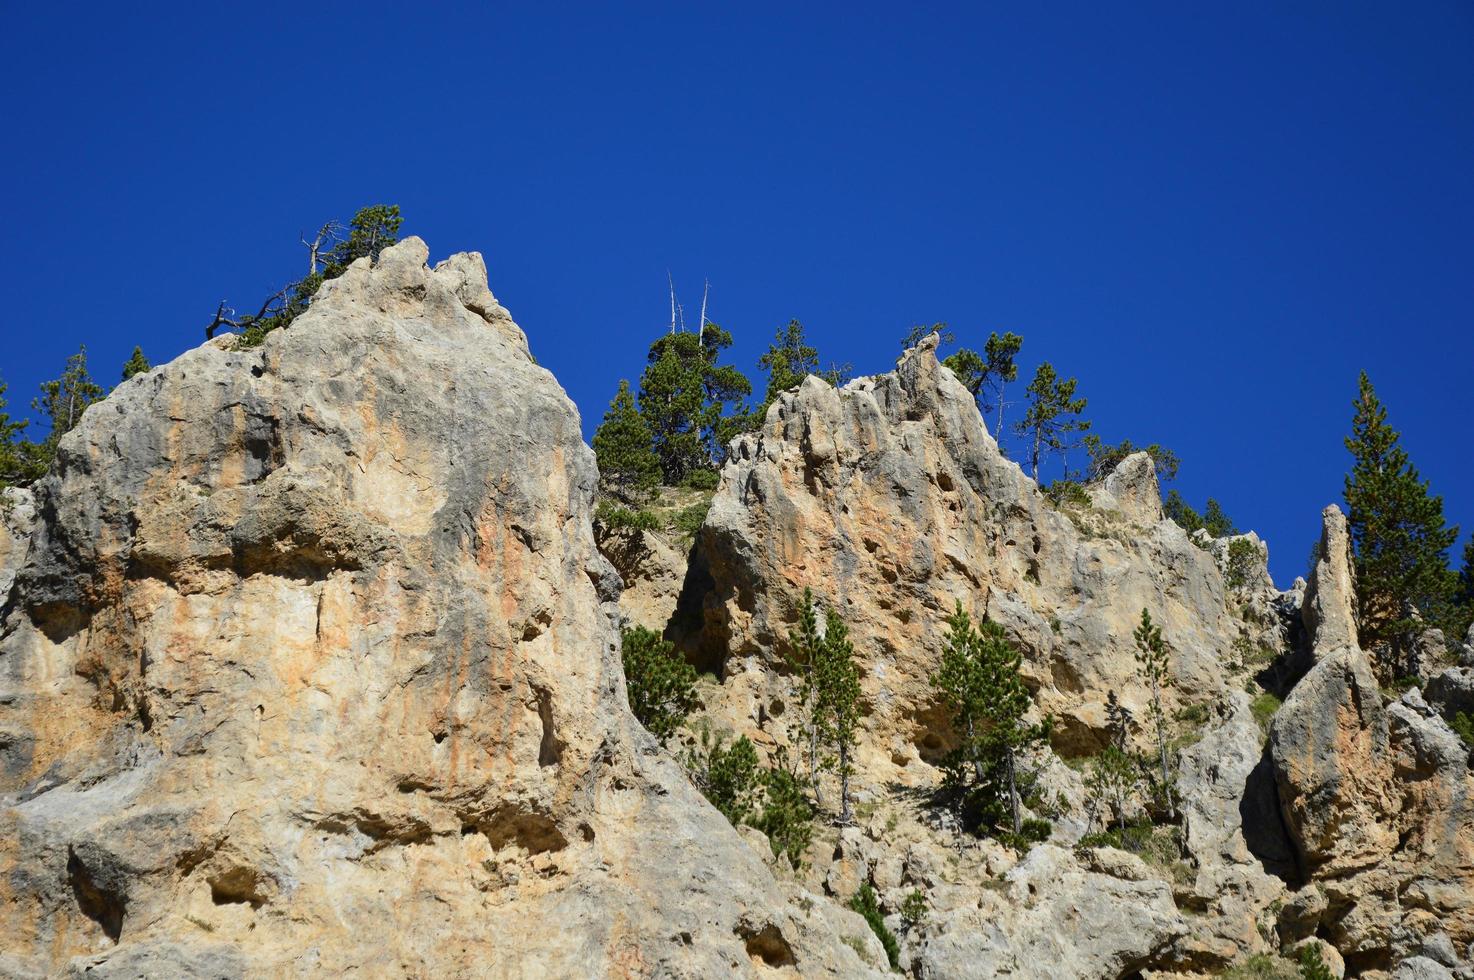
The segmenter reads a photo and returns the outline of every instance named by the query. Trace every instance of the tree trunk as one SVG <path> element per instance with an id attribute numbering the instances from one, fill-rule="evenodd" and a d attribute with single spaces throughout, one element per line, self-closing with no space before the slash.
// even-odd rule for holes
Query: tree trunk
<path id="1" fill-rule="evenodd" d="M 1162 783 L 1169 807 L 1169 815 L 1173 820 L 1176 816 L 1174 795 L 1170 781 L 1166 739 L 1165 718 L 1161 703 L 1160 688 L 1154 676 L 1152 683 L 1153 709 L 1155 717 L 1162 775 Z"/>
<path id="2" fill-rule="evenodd" d="M 982 762 L 977 753 L 975 735 L 975 729 L 973 720 L 969 719 L 967 724 L 968 746 L 968 754 L 972 761 L 976 784 L 980 785 L 983 781 L 983 771 Z"/>
<path id="3" fill-rule="evenodd" d="M 1013 831 L 1015 835 L 1020 834 L 1022 825 L 1019 801 L 1016 783 L 1015 766 L 1015 754 L 1013 748 L 1007 748 L 1006 753 L 1006 764 Z"/>
<path id="4" fill-rule="evenodd" d="M 850 776 L 848 762 L 848 746 L 842 741 L 839 746 L 839 758 L 841 802 L 840 824 L 849 825 L 852 821 L 849 799 L 849 780 Z"/>
<path id="5" fill-rule="evenodd" d="M 1040 458 L 1042 430 L 1036 427 L 1031 459 L 1032 471 L 1034 480 L 1037 484 L 1039 480 L 1039 462 Z"/>
<path id="6" fill-rule="evenodd" d="M 1004 413 L 1004 396 L 1005 386 L 1000 381 L 998 392 L 997 428 L 996 432 L 998 440 L 1001 442 L 1002 437 Z"/>

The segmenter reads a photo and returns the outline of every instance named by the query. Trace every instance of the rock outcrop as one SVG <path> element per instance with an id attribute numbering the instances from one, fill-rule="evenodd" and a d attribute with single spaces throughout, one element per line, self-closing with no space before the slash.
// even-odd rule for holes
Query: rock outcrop
<path id="1" fill-rule="evenodd" d="M 1158 492 L 1150 458 L 1140 453 L 1121 463 L 1096 499 L 1114 509 L 1052 504 L 987 433 L 971 394 L 936 360 L 933 340 L 908 353 L 893 373 L 855 380 L 839 390 L 812 376 L 774 402 L 760 431 L 736 440 L 698 544 L 699 560 L 711 583 L 696 602 L 683 600 L 673 632 L 683 637 L 694 658 L 721 666 L 736 720 L 757 728 L 780 711 L 787 684 L 781 672 L 783 646 L 804 589 L 843 614 L 864 665 L 871 761 L 878 766 L 936 759 L 952 738 L 926 680 L 938 664 L 945 619 L 958 601 L 975 617 L 1000 621 L 1025 650 L 1026 676 L 1043 709 L 1057 715 L 1055 745 L 1070 754 L 1094 751 L 1105 743 L 1105 694 L 1113 690 L 1142 718 L 1146 693 L 1137 676 L 1132 635 L 1144 608 L 1161 625 L 1173 655 L 1173 705 L 1212 698 L 1221 691 L 1234 637 L 1217 562 L 1149 502 Z"/>
<path id="2" fill-rule="evenodd" d="M 61 441 L 57 469 L 37 487 L 34 532 L 0 536 L 0 568 L 17 564 L 0 642 L 0 968 L 6 975 L 256 975 L 593 976 L 864 975 L 865 924 L 850 911 L 813 904 L 774 876 L 627 712 L 613 614 L 619 578 L 594 548 L 590 519 L 597 472 L 573 406 L 549 373 L 532 362 L 522 333 L 488 291 L 479 255 L 458 255 L 429 270 L 424 243 L 410 238 L 326 284 L 307 313 L 251 351 L 223 337 L 122 385 Z"/>
<path id="3" fill-rule="evenodd" d="M 1351 567 L 1344 518 L 1334 506 L 1326 509 L 1320 556 L 1306 600 L 1306 626 L 1314 640 L 1315 665 L 1293 690 L 1271 725 L 1271 748 L 1282 811 L 1298 856 L 1301 876 L 1319 896 L 1308 924 L 1330 940 L 1353 971 L 1386 970 L 1408 953 L 1409 942 L 1439 935 L 1463 951 L 1474 941 L 1474 778 L 1470 775 L 1468 749 L 1415 688 L 1388 704 L 1377 687 L 1368 654 L 1357 647 L 1351 611 Z"/>

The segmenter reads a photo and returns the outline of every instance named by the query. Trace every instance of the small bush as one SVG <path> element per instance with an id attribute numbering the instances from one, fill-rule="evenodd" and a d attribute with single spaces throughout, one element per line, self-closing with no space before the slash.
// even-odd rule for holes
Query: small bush
<path id="1" fill-rule="evenodd" d="M 719 474 L 716 470 L 706 469 L 697 469 L 689 472 L 682 478 L 681 486 L 692 489 L 701 490 L 714 490 L 719 484 Z"/>
<path id="2" fill-rule="evenodd" d="M 688 755 L 685 761 L 694 783 L 712 805 L 736 827 L 748 822 L 756 811 L 756 799 L 759 787 L 759 766 L 755 749 L 747 736 L 742 736 L 729 746 L 725 746 L 723 735 L 712 736 L 709 729 L 703 727 L 698 745 Z"/>
<path id="3" fill-rule="evenodd" d="M 1460 711 L 1455 713 L 1449 721 L 1451 729 L 1474 751 L 1474 716 L 1467 712 Z"/>
<path id="4" fill-rule="evenodd" d="M 1072 505 L 1080 507 L 1091 507 L 1091 497 L 1082 485 L 1075 481 L 1062 479 L 1053 481 L 1044 491 L 1046 497 L 1057 507 Z"/>
<path id="5" fill-rule="evenodd" d="M 705 520 L 710 504 L 707 502 L 694 504 L 683 509 L 677 513 L 673 521 L 673 528 L 682 535 L 692 538 L 698 533 Z"/>
<path id="6" fill-rule="evenodd" d="M 631 530 L 653 530 L 660 527 L 660 522 L 653 514 L 645 510 L 632 510 L 603 500 L 596 509 L 596 518 L 606 526 L 612 529 Z"/>
<path id="7" fill-rule="evenodd" d="M 901 918 L 907 929 L 913 929 L 924 921 L 929 910 L 929 906 L 925 895 L 919 888 L 911 892 L 903 902 L 899 911 Z"/>
<path id="8" fill-rule="evenodd" d="M 1299 949 L 1297 958 L 1303 980 L 1335 980 L 1334 974 L 1324 962 L 1319 946 L 1313 943 L 1309 943 Z"/>
<path id="9" fill-rule="evenodd" d="M 863 917 L 883 946 L 892 969 L 897 969 L 899 965 L 899 945 L 895 935 L 886 927 L 874 890 L 867 880 L 861 886 L 849 903 L 849 907 Z"/>
<path id="10" fill-rule="evenodd" d="M 765 771 L 762 775 L 765 797 L 762 809 L 754 825 L 768 836 L 771 849 L 775 857 L 786 857 L 793 869 L 797 871 L 813 837 L 814 807 L 808 798 L 804 780 L 787 766 L 787 755 L 780 755 L 776 766 Z"/>
<path id="11" fill-rule="evenodd" d="M 1293 962 L 1273 954 L 1261 953 L 1238 960 L 1222 974 L 1223 980 L 1301 980 L 1300 971 Z"/>
<path id="12" fill-rule="evenodd" d="M 1255 696 L 1251 703 L 1251 711 L 1255 720 L 1263 731 L 1267 732 L 1272 718 L 1282 705 L 1281 699 L 1272 693 L 1265 692 Z"/>
<path id="13" fill-rule="evenodd" d="M 632 712 L 651 733 L 664 742 L 677 730 L 698 703 L 695 693 L 696 671 L 676 651 L 674 646 L 649 629 L 637 626 L 622 631 L 622 658 L 626 679 L 628 699 Z"/>

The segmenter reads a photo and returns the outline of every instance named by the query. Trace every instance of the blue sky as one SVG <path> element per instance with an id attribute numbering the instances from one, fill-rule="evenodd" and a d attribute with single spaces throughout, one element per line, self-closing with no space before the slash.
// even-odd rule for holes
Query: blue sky
<path id="1" fill-rule="evenodd" d="M 667 268 L 692 313 L 704 278 L 712 280 L 711 317 L 737 335 L 733 359 L 748 372 L 777 327 L 798 316 L 826 358 L 884 371 L 910 323 L 946 321 L 968 342 L 1005 328 L 1024 334 L 1025 373 L 1041 358 L 1077 377 L 1101 436 L 1166 443 L 1184 458 L 1177 486 L 1195 505 L 1215 495 L 1240 524 L 1266 535 L 1281 584 L 1302 570 L 1324 504 L 1339 499 L 1355 374 L 1369 369 L 1412 456 L 1455 520 L 1474 527 L 1474 399 L 1474 5 L 1361 3 L 905 5 L 636 5 L 272 5 L 7 5 L 0 47 L 0 99 L 7 138 L 0 173 L 9 192 L 0 297 L 6 341 L 0 367 L 14 411 L 85 342 L 96 374 L 111 382 L 135 342 L 158 362 L 195 345 L 220 298 L 245 308 L 301 270 L 298 232 L 371 202 L 397 202 L 436 258 L 467 248 L 485 253 L 494 290 L 580 407 L 590 434 L 622 376 L 637 377 L 647 343 L 667 320 Z"/>

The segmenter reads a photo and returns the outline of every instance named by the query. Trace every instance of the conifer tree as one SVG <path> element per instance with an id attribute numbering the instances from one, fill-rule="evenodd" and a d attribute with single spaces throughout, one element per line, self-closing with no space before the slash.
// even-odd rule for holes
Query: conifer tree
<path id="1" fill-rule="evenodd" d="M 5 396 L 7 385 L 0 379 L 0 489 L 28 483 L 38 476 L 34 463 L 33 446 L 19 438 L 29 424 L 26 419 L 13 420 L 6 410 L 7 404 Z"/>
<path id="2" fill-rule="evenodd" d="M 822 803 L 819 785 L 819 746 L 820 730 L 816 705 L 818 680 L 816 672 L 824 656 L 818 625 L 817 611 L 811 588 L 806 587 L 799 611 L 799 621 L 795 630 L 790 631 L 788 659 L 796 677 L 796 691 L 797 710 L 794 715 L 798 740 L 803 744 L 808 766 L 808 776 L 817 802 Z"/>
<path id="3" fill-rule="evenodd" d="M 847 628 L 836 611 L 831 608 L 826 611 L 826 627 L 821 648 L 822 654 L 816 672 L 817 689 L 815 705 L 819 716 L 821 739 L 835 752 L 832 763 L 840 782 L 840 823 L 846 825 L 852 822 L 850 802 L 850 780 L 853 773 L 853 758 L 860 711 L 860 676 Z"/>
<path id="4" fill-rule="evenodd" d="M 661 474 L 660 461 L 653 449 L 653 437 L 648 425 L 638 411 L 628 381 L 621 379 L 618 390 L 592 440 L 602 480 L 619 496 L 627 500 L 658 485 Z"/>
<path id="5" fill-rule="evenodd" d="M 952 712 L 952 724 L 960 743 L 948 761 L 950 782 L 965 793 L 980 793 L 993 798 L 984 801 L 984 813 L 996 813 L 1009 819 L 1014 836 L 1023 829 L 1020 760 L 1021 752 L 1048 739 L 1050 718 L 1035 726 L 1023 721 L 1032 700 L 1020 674 L 1021 656 L 999 625 L 985 620 L 977 629 L 959 601 L 949 619 L 941 666 L 929 681 Z"/>
<path id="6" fill-rule="evenodd" d="M 1384 675 L 1395 677 L 1416 672 L 1416 638 L 1426 624 L 1448 622 L 1458 582 L 1448 566 L 1447 553 L 1458 536 L 1458 528 L 1445 526 L 1442 498 L 1433 494 L 1399 444 L 1400 436 L 1387 422 L 1387 414 L 1365 372 L 1361 373 L 1350 435 L 1345 441 L 1354 463 L 1344 482 L 1349 528 L 1354 551 L 1360 634 L 1366 645 L 1385 652 Z"/>
<path id="7" fill-rule="evenodd" d="M 1016 359 L 1023 342 L 1022 336 L 1008 331 L 1001 335 L 992 331 L 981 354 L 969 348 L 962 348 L 946 358 L 943 362 L 973 394 L 985 418 L 996 410 L 995 436 L 1002 437 L 1006 386 L 1017 379 L 1018 367 Z"/>
<path id="8" fill-rule="evenodd" d="M 76 426 L 88 406 L 104 397 L 105 390 L 93 380 L 87 368 L 86 349 L 83 344 L 76 355 L 70 356 L 61 377 L 41 384 L 41 396 L 33 400 L 33 408 L 46 416 L 50 424 L 50 432 L 44 443 L 48 462 L 62 436 Z"/>
<path id="9" fill-rule="evenodd" d="M 1175 818 L 1175 799 L 1168 761 L 1166 716 L 1162 701 L 1162 691 L 1172 684 L 1169 669 L 1168 652 L 1160 628 L 1153 623 L 1148 610 L 1143 608 L 1139 626 L 1133 634 L 1137 647 L 1136 658 L 1140 675 L 1149 687 L 1151 695 L 1150 710 L 1159 754 L 1161 785 L 1170 814 Z"/>
<path id="10" fill-rule="evenodd" d="M 1091 423 L 1079 417 L 1086 407 L 1087 399 L 1075 397 L 1077 378 L 1061 379 L 1049 361 L 1040 364 L 1027 390 L 1028 405 L 1024 418 L 1015 425 L 1016 432 L 1028 441 L 1027 454 L 1034 479 L 1038 481 L 1039 465 L 1042 458 L 1049 452 L 1065 453 L 1074 445 L 1073 434 L 1089 430 Z"/>
<path id="11" fill-rule="evenodd" d="M 639 392 L 639 410 L 652 431 L 654 449 L 659 459 L 666 484 L 675 485 L 693 471 L 710 468 L 724 460 L 726 441 L 744 427 L 746 418 L 726 415 L 727 408 L 752 392 L 750 382 L 734 367 L 717 363 L 721 353 L 733 343 L 730 334 L 715 324 L 706 323 L 699 334 L 682 330 L 663 335 L 651 345 Z"/>
<path id="12" fill-rule="evenodd" d="M 145 373 L 151 369 L 151 365 L 143 353 L 140 346 L 135 346 L 132 354 L 129 359 L 124 365 L 122 371 L 122 380 L 126 381 L 137 375 Z"/>
<path id="13" fill-rule="evenodd" d="M 622 631 L 622 659 L 626 680 L 628 701 L 633 714 L 652 733 L 664 743 L 675 732 L 697 704 L 694 687 L 696 678 L 695 669 L 677 653 L 674 646 L 649 629 L 638 626 Z"/>
<path id="14" fill-rule="evenodd" d="M 1092 433 L 1085 436 L 1082 441 L 1089 460 L 1085 476 L 1088 481 L 1102 480 L 1124 460 L 1135 453 L 1143 451 L 1151 456 L 1159 483 L 1170 481 L 1175 478 L 1180 468 L 1180 458 L 1171 450 L 1156 443 L 1138 447 L 1128 439 L 1114 445 L 1106 443 L 1097 435 Z"/>

